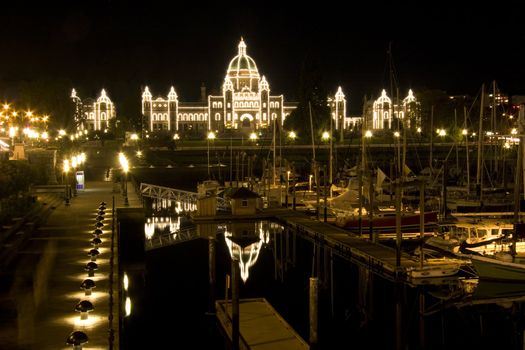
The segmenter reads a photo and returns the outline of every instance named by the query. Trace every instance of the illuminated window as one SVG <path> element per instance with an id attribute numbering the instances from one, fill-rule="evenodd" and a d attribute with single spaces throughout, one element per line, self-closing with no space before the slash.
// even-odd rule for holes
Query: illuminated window
<path id="1" fill-rule="evenodd" d="M 231 108 L 231 105 L 228 101 L 227 106 L 227 108 Z"/>
<path id="2" fill-rule="evenodd" d="M 266 120 L 267 118 L 267 117 L 266 113 L 263 113 L 263 120 Z"/>
<path id="3" fill-rule="evenodd" d="M 218 102 L 218 108 L 222 108 L 223 107 L 222 102 Z"/>
<path id="4" fill-rule="evenodd" d="M 215 120 L 218 121 L 220 120 L 220 115 L 221 114 L 217 113 L 215 115 Z"/>
<path id="5" fill-rule="evenodd" d="M 231 113 L 227 113 L 227 120 L 230 121 L 231 121 Z"/>
<path id="6" fill-rule="evenodd" d="M 279 108 L 279 104 L 280 106 L 279 102 L 276 102 L 275 105 L 276 108 Z"/>
<path id="7" fill-rule="evenodd" d="M 212 105 L 213 108 L 217 108 L 217 102 L 213 102 Z"/>

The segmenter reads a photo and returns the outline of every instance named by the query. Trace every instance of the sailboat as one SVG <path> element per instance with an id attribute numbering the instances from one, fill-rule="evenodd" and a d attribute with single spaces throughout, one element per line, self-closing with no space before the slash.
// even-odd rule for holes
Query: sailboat
<path id="1" fill-rule="evenodd" d="M 509 192 L 503 188 L 489 187 L 484 186 L 484 175 L 485 165 L 484 156 L 486 152 L 484 150 L 484 140 L 483 119 L 485 102 L 485 84 L 482 84 L 480 102 L 480 110 L 478 136 L 477 153 L 476 180 L 476 194 L 471 193 L 469 174 L 468 167 L 468 138 L 466 142 L 467 160 L 467 187 L 447 187 L 447 208 L 453 212 L 460 212 L 497 211 L 510 211 L 513 207 L 512 198 Z M 496 105 L 494 96 L 496 95 L 496 85 L 493 81 L 493 90 L 492 119 L 495 119 L 495 113 Z M 465 110 L 465 118 L 464 127 L 466 131 L 466 116 L 467 112 Z"/>
<path id="2" fill-rule="evenodd" d="M 520 194 L 522 182 L 523 164 L 523 155 L 525 144 L 525 138 L 520 135 L 520 140 L 515 178 L 514 197 L 514 220 L 515 228 L 513 234 L 513 241 L 512 248 L 514 251 L 510 250 L 508 254 L 495 254 L 492 256 L 484 256 L 476 254 L 468 255 L 477 272 L 480 279 L 484 279 L 510 281 L 514 281 L 525 282 L 525 265 L 515 259 L 516 251 L 516 242 L 518 238 L 518 227 Z M 520 130 L 519 134 L 523 135 L 523 128 L 525 121 L 525 103 L 520 106 L 518 122 Z"/>

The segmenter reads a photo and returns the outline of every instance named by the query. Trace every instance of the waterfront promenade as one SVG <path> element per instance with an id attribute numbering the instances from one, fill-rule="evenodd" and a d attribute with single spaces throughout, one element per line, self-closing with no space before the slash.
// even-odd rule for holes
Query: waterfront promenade
<path id="1" fill-rule="evenodd" d="M 111 260 L 112 204 L 115 199 L 115 208 L 124 207 L 124 198 L 122 194 L 113 190 L 117 187 L 111 182 L 88 182 L 85 189 L 72 198 L 68 207 L 63 202 L 55 208 L 47 220 L 32 235 L 28 242 L 19 252 L 10 271 L 4 272 L 2 276 L 3 289 L 0 298 L 0 349 L 72 349 L 71 345 L 66 345 L 66 339 L 72 331 L 83 331 L 88 337 L 87 349 L 118 349 L 119 305 L 118 253 L 115 233 L 113 270 L 110 265 Z M 101 239 L 102 243 L 99 247 L 100 254 L 95 261 L 99 266 L 93 277 L 88 277 L 85 267 L 90 260 L 88 252 L 93 248 L 91 244 L 99 206 L 101 202 L 107 203 L 103 223 Z M 87 320 L 81 320 L 79 312 L 75 311 L 75 306 L 82 300 L 88 300 L 94 305 L 94 311 L 90 312 Z M 91 296 L 86 296 L 80 285 L 85 278 L 90 278 L 97 284 Z M 132 186 L 128 186 L 129 207 L 141 207 L 138 196 L 132 191 Z M 113 306 L 110 311 L 110 283 L 113 290 Z M 114 344 L 110 345 L 112 332 Z"/>

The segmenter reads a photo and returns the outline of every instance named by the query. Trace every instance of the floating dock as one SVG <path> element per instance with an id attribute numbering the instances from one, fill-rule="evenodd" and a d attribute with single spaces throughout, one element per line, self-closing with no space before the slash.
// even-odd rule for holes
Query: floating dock
<path id="1" fill-rule="evenodd" d="M 239 300 L 239 349 L 271 350 L 275 349 L 286 350 L 308 350 L 309 346 L 263 297 L 255 299 L 243 299 Z M 224 300 L 220 300 L 216 302 L 216 313 L 220 326 L 231 341 L 232 335 L 232 303 Z"/>

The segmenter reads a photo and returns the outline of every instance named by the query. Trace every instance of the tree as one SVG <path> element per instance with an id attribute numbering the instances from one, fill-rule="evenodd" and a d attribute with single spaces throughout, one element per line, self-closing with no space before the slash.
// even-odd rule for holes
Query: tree
<path id="1" fill-rule="evenodd" d="M 311 131 L 310 112 L 311 114 L 315 139 L 319 139 L 323 130 L 327 130 L 329 127 L 330 110 L 327 103 L 327 93 L 324 86 L 323 77 L 319 61 L 308 54 L 305 58 L 301 69 L 298 94 L 299 98 L 299 102 L 297 108 L 286 118 L 284 127 L 289 130 L 297 131 L 300 139 L 304 142 L 311 142 Z"/>

